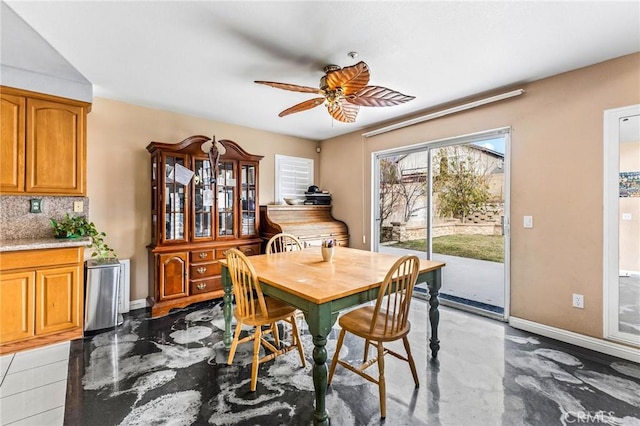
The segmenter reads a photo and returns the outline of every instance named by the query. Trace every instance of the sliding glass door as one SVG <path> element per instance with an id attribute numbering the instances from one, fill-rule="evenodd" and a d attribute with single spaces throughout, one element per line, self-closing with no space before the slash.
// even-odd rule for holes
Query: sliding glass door
<path id="1" fill-rule="evenodd" d="M 413 253 L 423 258 L 446 262 L 447 266 L 443 271 L 442 302 L 495 317 L 506 318 L 508 299 L 508 164 L 509 128 L 491 131 L 382 152 L 374 153 L 373 161 L 374 181 L 374 250 L 398 254 Z M 426 285 L 419 284 L 415 295 L 427 295 Z"/>

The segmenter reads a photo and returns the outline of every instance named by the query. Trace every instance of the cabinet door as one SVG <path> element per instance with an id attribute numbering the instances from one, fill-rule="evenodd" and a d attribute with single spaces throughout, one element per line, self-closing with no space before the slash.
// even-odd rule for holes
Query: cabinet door
<path id="1" fill-rule="evenodd" d="M 253 236 L 258 234 L 258 223 L 256 211 L 257 191 L 257 166 L 252 163 L 240 163 L 240 172 L 241 178 L 240 195 L 241 203 L 240 207 L 241 215 L 241 226 L 240 233 L 242 237 L 249 236 Z"/>
<path id="2" fill-rule="evenodd" d="M 84 108 L 55 102 L 37 99 L 27 99 L 26 164 L 26 192 L 71 195 L 84 195 L 85 191 L 84 181 L 85 177 L 85 115 Z"/>
<path id="3" fill-rule="evenodd" d="M 210 241 L 214 239 L 213 227 L 214 225 L 213 202 L 213 181 L 214 177 L 212 168 L 208 158 L 207 159 L 195 158 L 193 170 L 195 174 L 193 180 L 193 188 L 192 239 L 195 241 Z"/>
<path id="4" fill-rule="evenodd" d="M 164 170 L 164 187 L 161 194 L 164 223 L 164 229 L 162 242 L 186 242 L 188 238 L 189 197 L 188 190 L 189 187 L 179 182 L 178 176 L 181 174 L 181 170 L 187 169 L 187 159 L 186 155 L 163 155 L 162 169 Z"/>
<path id="5" fill-rule="evenodd" d="M 187 257 L 187 252 L 177 253 L 159 255 L 159 296 L 160 300 L 174 299 L 188 295 L 188 281 L 187 270 L 188 266 Z"/>
<path id="6" fill-rule="evenodd" d="M 36 335 L 42 335 L 80 327 L 82 314 L 82 300 L 80 270 L 79 266 L 62 267 L 36 270 L 36 314 L 35 331 Z"/>
<path id="7" fill-rule="evenodd" d="M 158 243 L 158 211 L 160 203 L 158 199 L 158 181 L 159 183 L 158 169 L 159 155 L 153 155 L 151 159 L 151 218 L 152 222 L 151 233 L 151 243 L 154 245 Z"/>
<path id="8" fill-rule="evenodd" d="M 217 196 L 218 228 L 218 239 L 226 237 L 231 238 L 235 238 L 235 204 L 236 178 L 235 170 L 233 162 L 221 162 L 219 165 L 219 171 L 216 183 Z"/>
<path id="9" fill-rule="evenodd" d="M 23 339 L 29 338 L 34 336 L 34 288 L 35 272 L 30 271 L 26 272 L 0 274 L 0 344 Z"/>
<path id="10" fill-rule="evenodd" d="M 0 153 L 0 191 L 4 193 L 17 193 L 24 192 L 25 140 L 25 99 L 26 98 L 2 93 L 1 96 L 1 109 L 0 122 L 1 130 Z"/>

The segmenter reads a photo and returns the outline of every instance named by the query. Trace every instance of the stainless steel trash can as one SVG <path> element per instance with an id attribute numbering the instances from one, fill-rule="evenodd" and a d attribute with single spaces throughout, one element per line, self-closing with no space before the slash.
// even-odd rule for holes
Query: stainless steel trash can
<path id="1" fill-rule="evenodd" d="M 120 267 L 120 263 L 117 259 L 101 260 L 90 259 L 85 262 L 85 301 L 84 332 L 91 331 L 114 327 L 122 323 L 122 315 L 118 313 Z"/>

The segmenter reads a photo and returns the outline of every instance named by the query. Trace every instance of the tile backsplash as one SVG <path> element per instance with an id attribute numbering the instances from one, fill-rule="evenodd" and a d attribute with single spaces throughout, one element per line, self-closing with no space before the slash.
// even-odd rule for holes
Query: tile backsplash
<path id="1" fill-rule="evenodd" d="M 25 239 L 53 237 L 53 229 L 50 224 L 50 218 L 60 219 L 66 215 L 64 214 L 89 216 L 89 198 L 85 197 L 53 196 L 27 195 L 0 195 L 0 239 L 10 240 L 15 239 Z M 41 199 L 42 213 L 30 213 L 30 199 Z M 83 201 L 83 213 L 74 213 L 73 206 L 76 201 Z"/>

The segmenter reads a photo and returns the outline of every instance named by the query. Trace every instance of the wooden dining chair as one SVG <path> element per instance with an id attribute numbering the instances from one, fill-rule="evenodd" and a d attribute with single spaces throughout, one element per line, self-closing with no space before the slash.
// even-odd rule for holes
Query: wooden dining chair
<path id="1" fill-rule="evenodd" d="M 340 317 L 339 324 L 342 328 L 329 372 L 328 385 L 330 385 L 337 363 L 371 382 L 378 384 L 379 388 L 381 418 L 386 418 L 386 384 L 384 370 L 384 355 L 389 354 L 408 362 L 411 370 L 416 388 L 420 385 L 408 338 L 410 323 L 408 319 L 409 309 L 413 291 L 419 271 L 419 259 L 415 256 L 405 256 L 396 261 L 388 272 L 380 288 L 375 306 L 367 306 L 351 311 Z M 339 359 L 339 353 L 345 337 L 346 331 L 365 339 L 363 363 L 358 367 Z M 383 346 L 383 343 L 394 341 L 402 339 L 406 352 L 406 357 Z M 378 366 L 378 380 L 366 373 L 365 370 L 377 362 Z M 375 345 L 377 349 L 377 356 L 368 360 L 368 353 L 369 345 Z"/>
<path id="2" fill-rule="evenodd" d="M 265 250 L 265 254 L 277 253 L 281 252 L 303 250 L 303 245 L 298 238 L 291 234 L 284 233 L 280 233 L 275 235 L 267 242 Z"/>
<path id="3" fill-rule="evenodd" d="M 297 325 L 294 317 L 296 308 L 276 299 L 264 296 L 255 270 L 246 256 L 240 250 L 230 248 L 227 252 L 227 265 L 232 282 L 235 301 L 234 315 L 237 321 L 236 328 L 227 363 L 231 366 L 238 345 L 245 342 L 254 341 L 251 380 L 251 391 L 255 391 L 257 382 L 258 365 L 297 348 L 303 368 L 306 366 L 303 350 Z M 292 328 L 292 342 L 289 346 L 281 345 L 277 325 L 278 320 L 288 322 Z M 256 328 L 253 333 L 241 339 L 240 336 L 242 328 L 245 324 Z M 272 353 L 259 358 L 261 344 Z M 264 335 L 273 333 L 274 345 L 265 339 Z M 265 325 L 270 326 L 265 331 L 261 328 Z"/>

